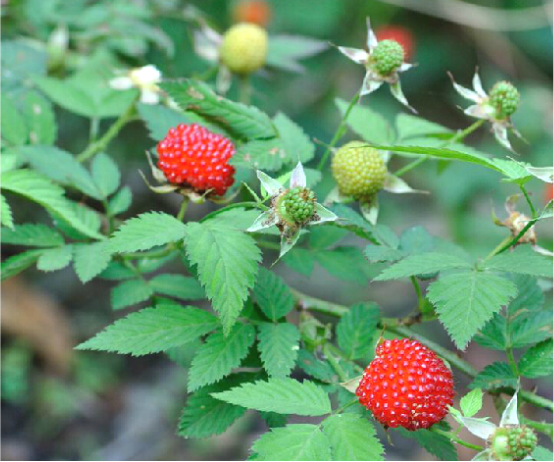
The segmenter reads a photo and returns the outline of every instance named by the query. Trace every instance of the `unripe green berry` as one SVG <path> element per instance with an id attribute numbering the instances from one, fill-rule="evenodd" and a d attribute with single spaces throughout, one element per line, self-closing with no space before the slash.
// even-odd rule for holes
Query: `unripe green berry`
<path id="1" fill-rule="evenodd" d="M 299 225 L 303 225 L 310 221 L 315 211 L 316 198 L 314 192 L 307 188 L 295 187 L 284 192 L 277 200 L 276 207 L 278 216 L 285 222 L 292 226 Z"/>
<path id="2" fill-rule="evenodd" d="M 348 143 L 340 148 L 333 157 L 331 166 L 333 175 L 338 185 L 340 193 L 345 196 L 351 196 L 357 199 L 361 199 L 368 198 L 382 189 L 387 175 L 387 168 L 379 152 L 375 149 L 360 141 L 354 141 Z"/>
<path id="3" fill-rule="evenodd" d="M 225 34 L 220 49 L 220 61 L 234 73 L 244 75 L 249 74 L 259 69 L 265 64 L 268 48 L 268 36 L 266 31 L 257 25 L 246 23 L 241 23 L 231 27 Z"/>
<path id="4" fill-rule="evenodd" d="M 496 111 L 497 118 L 501 119 L 512 115 L 517 109 L 519 104 L 520 98 L 519 92 L 517 90 L 510 82 L 502 81 L 495 84 L 489 94 L 490 105 L 494 107 Z"/>
<path id="5" fill-rule="evenodd" d="M 388 76 L 394 72 L 399 67 L 400 67 L 404 60 L 404 49 L 399 43 L 393 40 L 385 40 L 378 42 L 377 46 L 372 51 L 369 64 L 382 76 Z"/>
<path id="6" fill-rule="evenodd" d="M 497 429 L 491 439 L 490 449 L 495 460 L 502 461 L 517 461 L 522 460 L 530 454 L 535 449 L 537 442 L 537 438 L 533 430 L 524 426 L 519 427 L 502 427 Z"/>

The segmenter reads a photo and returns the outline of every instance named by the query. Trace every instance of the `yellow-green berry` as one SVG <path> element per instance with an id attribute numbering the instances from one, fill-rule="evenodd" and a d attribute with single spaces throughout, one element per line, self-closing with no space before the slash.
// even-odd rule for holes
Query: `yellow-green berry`
<path id="1" fill-rule="evenodd" d="M 522 460 L 530 454 L 535 449 L 537 442 L 537 437 L 531 428 L 524 426 L 518 427 L 502 427 L 497 429 L 491 439 L 490 449 L 495 460 L 501 461 L 510 460 L 517 461 Z"/>
<path id="2" fill-rule="evenodd" d="M 368 198 L 382 189 L 387 175 L 387 168 L 379 152 L 373 148 L 360 141 L 354 141 L 346 144 L 339 149 L 333 157 L 331 166 L 333 175 L 338 185 L 340 193 L 345 196 L 351 196 L 357 199 L 361 199 Z"/>
<path id="3" fill-rule="evenodd" d="M 388 76 L 393 73 L 396 69 L 400 67 L 404 60 L 404 49 L 399 43 L 393 40 L 381 40 L 372 51 L 369 64 L 382 76 Z"/>
<path id="4" fill-rule="evenodd" d="M 314 214 L 316 201 L 315 193 L 308 188 L 296 187 L 285 191 L 277 200 L 276 205 L 277 214 L 279 218 L 290 226 L 301 226 L 308 223 Z"/>
<path id="5" fill-rule="evenodd" d="M 231 27 L 225 34 L 220 49 L 220 59 L 222 63 L 234 73 L 244 75 L 249 74 L 259 69 L 265 64 L 268 48 L 268 36 L 266 31 L 257 25 L 246 23 L 241 23 Z"/>
<path id="6" fill-rule="evenodd" d="M 517 90 L 512 84 L 506 81 L 500 81 L 495 84 L 489 94 L 489 99 L 490 103 L 495 109 L 497 118 L 500 119 L 511 116 L 517 109 L 519 104 L 520 98 L 519 92 Z"/>

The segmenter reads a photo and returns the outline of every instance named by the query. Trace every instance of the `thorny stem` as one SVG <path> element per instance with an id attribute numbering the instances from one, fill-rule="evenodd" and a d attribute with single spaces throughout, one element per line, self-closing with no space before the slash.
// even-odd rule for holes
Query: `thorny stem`
<path id="1" fill-rule="evenodd" d="M 356 93 L 346 110 L 332 139 L 321 158 L 316 170 L 322 171 L 325 166 L 329 156 L 333 148 L 336 144 L 342 137 L 344 135 L 346 123 L 351 111 L 360 98 L 360 94 Z"/>
<path id="2" fill-rule="evenodd" d="M 531 212 L 533 220 L 535 218 L 536 218 L 537 215 L 536 210 L 532 203 L 525 187 L 523 184 L 520 184 L 520 188 L 527 202 Z"/>
<path id="3" fill-rule="evenodd" d="M 450 432 L 446 431 L 440 429 L 433 425 L 429 430 L 433 432 L 443 436 L 463 446 L 474 450 L 481 451 L 486 449 L 482 446 L 470 443 L 460 438 L 456 435 Z"/>

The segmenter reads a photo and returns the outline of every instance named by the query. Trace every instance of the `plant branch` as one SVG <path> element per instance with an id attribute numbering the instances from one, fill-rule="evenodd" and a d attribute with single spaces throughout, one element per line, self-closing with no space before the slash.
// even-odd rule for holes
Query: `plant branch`
<path id="1" fill-rule="evenodd" d="M 535 219 L 537 215 L 536 210 L 532 203 L 525 187 L 523 184 L 520 184 L 520 188 L 526 200 L 531 212 L 533 220 L 534 219 Z"/>
<path id="2" fill-rule="evenodd" d="M 453 433 L 440 429 L 433 425 L 429 430 L 430 431 L 443 436 L 447 438 L 453 442 L 457 443 L 465 447 L 479 451 L 486 449 L 484 447 L 479 445 L 473 444 L 462 439 Z"/>

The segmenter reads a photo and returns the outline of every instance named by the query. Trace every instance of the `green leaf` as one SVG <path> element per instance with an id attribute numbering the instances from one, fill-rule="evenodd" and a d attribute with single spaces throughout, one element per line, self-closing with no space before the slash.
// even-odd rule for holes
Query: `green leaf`
<path id="1" fill-rule="evenodd" d="M 297 60 L 315 55 L 326 49 L 327 45 L 325 42 L 302 36 L 280 35 L 274 35 L 269 42 L 269 47 L 266 62 L 267 65 L 293 72 L 304 72 L 303 66 L 297 62 Z"/>
<path id="2" fill-rule="evenodd" d="M 153 294 L 151 287 L 141 280 L 137 279 L 126 281 L 121 283 L 112 289 L 111 294 L 111 302 L 113 309 L 121 309 L 148 300 Z"/>
<path id="3" fill-rule="evenodd" d="M 254 288 L 253 293 L 257 303 L 264 314 L 272 321 L 276 321 L 283 317 L 294 308 L 294 298 L 289 288 L 281 277 L 270 271 L 264 268 L 260 268 Z"/>
<path id="4" fill-rule="evenodd" d="M 7 201 L 3 195 L 0 195 L 0 225 L 12 229 L 14 228 L 13 216 L 9 205 Z"/>
<path id="5" fill-rule="evenodd" d="M 461 398 L 460 403 L 460 407 L 462 412 L 465 417 L 471 417 L 478 413 L 481 409 L 483 404 L 483 393 L 481 389 L 476 388 L 471 391 Z"/>
<path id="6" fill-rule="evenodd" d="M 433 250 L 433 239 L 426 229 L 420 226 L 416 226 L 405 230 L 400 237 L 400 248 L 408 254 L 418 254 L 430 252 Z"/>
<path id="7" fill-rule="evenodd" d="M 429 430 L 408 431 L 404 429 L 400 429 L 400 433 L 405 437 L 414 439 L 419 446 L 423 447 L 426 451 L 435 456 L 440 460 L 449 461 L 454 461 L 458 460 L 456 448 L 452 442 L 446 437 L 433 432 Z"/>
<path id="8" fill-rule="evenodd" d="M 256 441 L 252 447 L 252 451 L 257 455 L 255 460 L 277 461 L 275 460 L 288 461 L 331 461 L 332 459 L 329 443 L 326 438 L 317 425 L 305 424 L 294 424 L 281 428 L 276 428 L 264 434 Z"/>
<path id="9" fill-rule="evenodd" d="M 325 415 L 331 412 L 331 405 L 327 393 L 320 387 L 309 381 L 300 382 L 290 378 L 280 379 L 270 378 L 267 382 L 261 381 L 242 385 L 225 392 L 212 394 L 215 398 L 244 407 L 261 411 L 275 412 L 281 414 L 291 414 L 311 416 Z"/>
<path id="10" fill-rule="evenodd" d="M 540 310 L 544 307 L 545 301 L 543 292 L 539 285 L 538 286 L 537 278 L 525 275 L 514 274 L 512 278 L 516 285 L 518 293 L 517 296 L 513 299 L 508 307 L 508 314 L 512 317 L 527 312 Z"/>
<path id="11" fill-rule="evenodd" d="M 549 339 L 535 345 L 525 352 L 518 364 L 518 369 L 519 373 L 528 378 L 535 378 L 545 376 L 551 376 L 553 371 L 553 340 Z"/>
<path id="12" fill-rule="evenodd" d="M 213 220 L 209 220 L 203 223 L 187 223 L 185 245 L 187 255 L 192 264 L 196 265 L 200 281 L 213 305 L 214 309 L 219 313 L 225 334 L 229 333 L 239 314 L 242 309 L 250 288 L 254 285 L 258 268 L 258 264 L 261 259 L 261 253 L 252 237 L 245 233 Z"/>
<path id="13" fill-rule="evenodd" d="M 401 113 L 396 117 L 395 124 L 399 140 L 404 140 L 409 138 L 440 134 L 452 133 L 453 131 L 441 125 L 416 116 Z"/>
<path id="14" fill-rule="evenodd" d="M 156 246 L 160 246 L 168 243 L 182 240 L 186 234 L 186 227 L 183 223 L 172 216 L 164 213 L 154 212 L 148 212 L 140 215 L 124 222 L 120 228 L 113 235 L 109 241 L 109 249 L 113 252 L 121 253 L 128 252 L 132 252 L 149 249 Z"/>
<path id="15" fill-rule="evenodd" d="M 506 318 L 500 314 L 497 313 L 483 328 L 480 332 L 474 339 L 481 346 L 492 349 L 500 350 L 504 350 L 509 346 L 508 337 L 508 328 Z"/>
<path id="16" fill-rule="evenodd" d="M 88 282 L 101 273 L 108 265 L 111 260 L 111 254 L 107 248 L 107 241 L 87 244 L 76 244 L 74 247 L 74 269 L 82 283 Z"/>
<path id="17" fill-rule="evenodd" d="M 236 384 L 238 380 L 233 380 L 230 382 L 220 383 L 201 388 L 189 397 L 181 415 L 178 428 L 178 434 L 183 437 L 188 438 L 205 438 L 222 433 L 230 427 L 237 419 L 243 415 L 246 410 L 245 408 L 229 404 L 211 397 L 211 393 L 223 391 L 230 388 L 231 383 Z"/>
<path id="18" fill-rule="evenodd" d="M 299 347 L 300 335 L 295 325 L 286 323 L 282 324 L 263 323 L 258 325 L 259 332 L 258 341 L 259 339 L 258 347 L 265 369 L 270 377 L 281 378 L 289 376 L 295 365 Z"/>
<path id="19" fill-rule="evenodd" d="M 318 380 L 326 382 L 331 382 L 337 377 L 336 373 L 329 363 L 321 360 L 317 358 L 311 353 L 305 349 L 301 349 L 298 354 L 297 365 L 309 375 Z"/>
<path id="20" fill-rule="evenodd" d="M 304 164 L 308 162 L 314 157 L 315 151 L 315 147 L 311 140 L 304 132 L 301 127 L 284 114 L 280 112 L 272 119 L 281 139 L 286 156 L 287 162 L 294 164 L 300 162 Z"/>
<path id="21" fill-rule="evenodd" d="M 510 325 L 510 340 L 513 348 L 519 348 L 542 341 L 552 336 L 552 320 L 553 314 L 551 308 L 529 313 L 515 318 Z"/>
<path id="22" fill-rule="evenodd" d="M 102 152 L 97 154 L 92 162 L 91 171 L 93 180 L 103 197 L 106 198 L 115 192 L 119 187 L 121 176 L 119 169 L 115 162 L 105 153 Z"/>
<path id="23" fill-rule="evenodd" d="M 537 446 L 533 451 L 531 455 L 534 461 L 552 461 L 554 457 L 554 455 L 552 451 L 542 446 L 537 445 Z"/>
<path id="24" fill-rule="evenodd" d="M 284 256 L 282 260 L 286 265 L 294 271 L 298 272 L 304 275 L 309 277 L 313 270 L 315 262 L 315 257 L 313 253 L 307 249 L 303 249 L 295 247 Z"/>
<path id="25" fill-rule="evenodd" d="M 406 256 L 406 253 L 401 250 L 388 247 L 381 245 L 369 245 L 364 249 L 364 254 L 370 262 L 394 262 L 399 260 Z"/>
<path id="26" fill-rule="evenodd" d="M 224 336 L 222 332 L 216 332 L 209 336 L 206 341 L 199 349 L 193 360 L 189 371 L 188 382 L 188 387 L 189 391 L 193 391 L 199 388 L 213 383 L 218 381 L 231 373 L 232 369 L 238 367 L 243 359 L 247 356 L 249 349 L 255 341 L 255 330 L 251 325 L 241 324 L 235 324 L 227 336 Z"/>
<path id="27" fill-rule="evenodd" d="M 1 262 L 0 275 L 1 273 L 1 280 L 7 279 L 18 274 L 34 264 L 42 254 L 43 250 L 29 250 L 10 257 Z"/>
<path id="28" fill-rule="evenodd" d="M 37 262 L 37 268 L 42 271 L 46 272 L 59 270 L 64 268 L 72 262 L 73 253 L 73 249 L 71 245 L 65 245 L 65 246 L 54 248 L 50 248 L 43 251 Z"/>
<path id="29" fill-rule="evenodd" d="M 228 100 L 216 94 L 203 82 L 186 79 L 181 82 L 167 82 L 160 85 L 163 90 L 180 105 L 183 110 L 190 110 L 217 123 L 238 136 L 245 139 L 275 138 L 276 133 L 272 123 L 268 116 L 253 106 L 248 106 Z"/>
<path id="30" fill-rule="evenodd" d="M 34 169 L 51 179 L 78 190 L 91 197 L 97 199 L 101 199 L 102 195 L 89 173 L 82 164 L 78 162 L 74 156 L 53 146 L 43 146 L 38 145 L 34 146 L 19 147 L 16 151 L 27 160 Z"/>
<path id="31" fill-rule="evenodd" d="M 169 129 L 173 128 L 182 123 L 187 124 L 191 123 L 191 120 L 184 114 L 161 105 L 154 105 L 139 103 L 137 107 L 139 114 L 146 124 L 152 138 L 157 141 L 162 140 L 166 136 Z"/>
<path id="32" fill-rule="evenodd" d="M 128 186 L 124 186 L 110 199 L 109 204 L 109 209 L 113 215 L 117 215 L 127 211 L 130 206 L 132 202 L 132 194 L 131 190 Z"/>
<path id="33" fill-rule="evenodd" d="M 95 350 L 115 352 L 123 354 L 131 354 L 137 356 L 164 351 L 193 341 L 218 327 L 218 319 L 209 312 L 190 306 L 183 307 L 176 304 L 162 304 L 155 308 L 145 308 L 117 321 L 95 336 L 76 348 L 82 350 Z"/>
<path id="34" fill-rule="evenodd" d="M 43 77 L 36 80 L 38 86 L 52 101 L 71 112 L 87 117 L 96 117 L 96 108 L 93 100 L 85 91 L 68 82 L 49 77 Z"/>
<path id="35" fill-rule="evenodd" d="M 449 269 L 462 268 L 472 268 L 471 263 L 457 256 L 453 255 L 430 252 L 411 256 L 404 259 L 399 262 L 392 265 L 386 269 L 378 276 L 373 281 L 380 281 L 403 278 L 423 274 L 433 273 Z"/>
<path id="36" fill-rule="evenodd" d="M 443 276 L 428 287 L 427 295 L 429 299 L 435 306 L 441 321 L 459 349 L 465 349 L 469 341 L 492 316 L 516 294 L 516 287 L 510 280 L 493 274 L 469 270 Z"/>
<path id="37" fill-rule="evenodd" d="M 363 257 L 361 249 L 351 246 L 336 247 L 332 250 L 326 250 L 318 251 L 315 255 L 318 263 L 328 271 L 333 276 L 342 280 L 351 281 L 360 284 L 366 284 L 368 278 L 365 272 L 368 267 L 368 263 Z"/>
<path id="38" fill-rule="evenodd" d="M 331 446 L 332 460 L 349 461 L 380 461 L 384 460 L 383 455 L 384 449 L 376 435 L 374 427 L 367 419 L 355 414 L 337 414 L 329 417 L 323 421 L 323 433 L 328 439 Z"/>
<path id="39" fill-rule="evenodd" d="M 356 304 L 341 318 L 336 328 L 338 343 L 341 349 L 351 360 L 356 359 L 365 358 L 370 352 L 373 346 L 372 341 L 380 316 L 379 308 L 374 304 Z"/>
<path id="40" fill-rule="evenodd" d="M 483 390 L 488 390 L 506 387 L 516 388 L 518 381 L 509 364 L 501 362 L 494 362 L 483 369 L 475 378 L 469 386 L 472 389 L 479 388 Z"/>
<path id="41" fill-rule="evenodd" d="M 345 237 L 348 233 L 347 229 L 336 227 L 332 227 L 315 227 L 311 228 L 308 236 L 308 240 L 310 248 L 318 250 L 321 249 L 325 249 L 337 243 Z"/>
<path id="42" fill-rule="evenodd" d="M 27 198 L 41 205 L 49 211 L 58 216 L 67 222 L 74 228 L 86 236 L 96 239 L 103 239 L 103 236 L 97 232 L 86 223 L 76 214 L 73 203 L 67 200 L 63 195 L 63 189 L 52 183 L 46 178 L 34 171 L 22 169 L 24 170 L 14 170 L 2 173 L 0 179 L 2 189 L 7 190 Z"/>
<path id="43" fill-rule="evenodd" d="M 26 125 L 23 116 L 14 103 L 8 96 L 3 93 L 0 96 L 1 105 L 0 124 L 0 130 L 2 138 L 12 145 L 19 146 L 25 144 L 28 138 L 28 134 Z"/>
<path id="44" fill-rule="evenodd" d="M 25 121 L 29 130 L 29 139 L 32 144 L 52 145 L 56 141 L 57 135 L 57 126 L 55 116 L 50 103 L 38 93 L 32 91 L 25 94 L 23 105 L 23 113 L 25 117 Z"/>
<path id="45" fill-rule="evenodd" d="M 350 128 L 364 140 L 377 145 L 393 143 L 394 138 L 393 130 L 389 123 L 381 115 L 365 106 L 358 105 L 354 105 L 351 111 L 347 122 Z M 343 115 L 346 111 L 349 104 L 341 99 L 336 99 L 335 103 Z"/>
<path id="46" fill-rule="evenodd" d="M 231 159 L 230 163 L 235 166 L 249 167 L 265 171 L 279 171 L 283 165 L 283 161 L 287 159 L 280 140 L 276 138 L 272 138 L 267 140 L 253 140 L 239 146 L 236 152 Z"/>
<path id="47" fill-rule="evenodd" d="M 205 297 L 204 291 L 196 279 L 191 277 L 186 277 L 179 274 L 160 274 L 151 279 L 148 283 L 154 292 L 186 300 L 197 300 L 204 299 Z"/>
<path id="48" fill-rule="evenodd" d="M 57 247 L 64 244 L 64 238 L 54 229 L 42 224 L 29 224 L 16 225 L 12 230 L 4 229 L 1 230 L 1 234 L 2 244 L 8 244 L 28 246 L 39 247 Z"/>
<path id="49" fill-rule="evenodd" d="M 483 266 L 491 270 L 496 270 L 528 275 L 551 278 L 553 268 L 552 259 L 547 257 L 542 256 L 533 251 L 529 246 L 520 246 L 510 252 L 505 252 L 492 258 L 484 263 Z"/>

